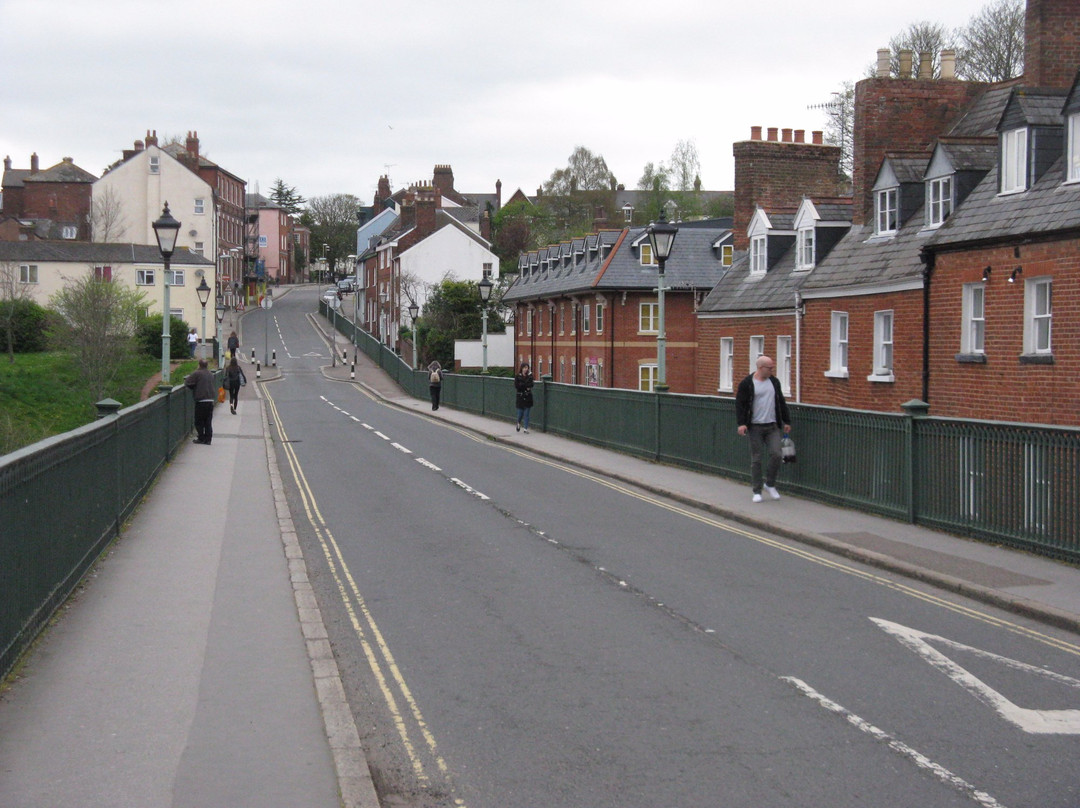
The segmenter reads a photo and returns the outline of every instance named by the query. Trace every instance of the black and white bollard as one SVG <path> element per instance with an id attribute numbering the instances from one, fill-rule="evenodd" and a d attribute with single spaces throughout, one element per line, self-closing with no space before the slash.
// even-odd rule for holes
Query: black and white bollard
<path id="1" fill-rule="evenodd" d="M 271 356 L 272 360 L 271 365 L 276 368 L 276 349 L 272 351 Z"/>
<path id="2" fill-rule="evenodd" d="M 251 352 L 251 359 L 252 363 L 256 363 L 255 349 L 253 348 Z"/>
<path id="3" fill-rule="evenodd" d="M 261 378 L 261 367 L 260 363 L 256 362 L 256 377 L 257 379 Z"/>
<path id="4" fill-rule="evenodd" d="M 355 360 L 354 360 L 350 368 L 350 378 L 351 380 L 355 380 Z"/>

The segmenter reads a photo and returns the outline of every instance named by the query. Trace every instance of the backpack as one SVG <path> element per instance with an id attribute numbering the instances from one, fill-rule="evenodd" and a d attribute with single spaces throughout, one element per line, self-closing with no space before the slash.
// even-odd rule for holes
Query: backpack
<path id="1" fill-rule="evenodd" d="M 441 376 L 439 370 L 432 370 L 430 373 L 429 380 L 430 384 L 439 384 L 441 381 Z"/>

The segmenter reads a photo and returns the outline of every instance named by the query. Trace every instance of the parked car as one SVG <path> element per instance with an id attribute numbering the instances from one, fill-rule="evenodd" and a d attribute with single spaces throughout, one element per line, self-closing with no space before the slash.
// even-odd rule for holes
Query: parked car
<path id="1" fill-rule="evenodd" d="M 354 278 L 346 278 L 338 281 L 337 286 L 338 290 L 343 294 L 350 294 L 356 291 Z"/>

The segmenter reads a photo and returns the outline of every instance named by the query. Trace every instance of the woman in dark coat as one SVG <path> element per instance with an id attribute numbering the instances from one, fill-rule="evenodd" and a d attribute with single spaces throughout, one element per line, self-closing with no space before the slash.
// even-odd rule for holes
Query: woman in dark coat
<path id="1" fill-rule="evenodd" d="M 529 434 L 530 411 L 533 404 L 533 398 L 532 389 L 534 382 L 529 363 L 523 362 L 520 366 L 519 371 L 514 380 L 514 384 L 516 392 L 517 426 L 518 431 L 524 430 L 525 434 Z"/>
<path id="2" fill-rule="evenodd" d="M 224 370 L 224 385 L 229 394 L 230 406 L 232 414 L 236 414 L 239 390 L 242 384 L 246 384 L 246 379 L 242 369 L 239 365 L 235 353 Z"/>

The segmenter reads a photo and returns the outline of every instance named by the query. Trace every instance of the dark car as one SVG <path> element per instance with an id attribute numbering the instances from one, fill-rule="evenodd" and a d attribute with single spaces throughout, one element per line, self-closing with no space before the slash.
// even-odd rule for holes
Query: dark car
<path id="1" fill-rule="evenodd" d="M 356 291 L 354 278 L 346 278 L 338 281 L 337 286 L 338 290 L 343 294 L 350 294 Z"/>

